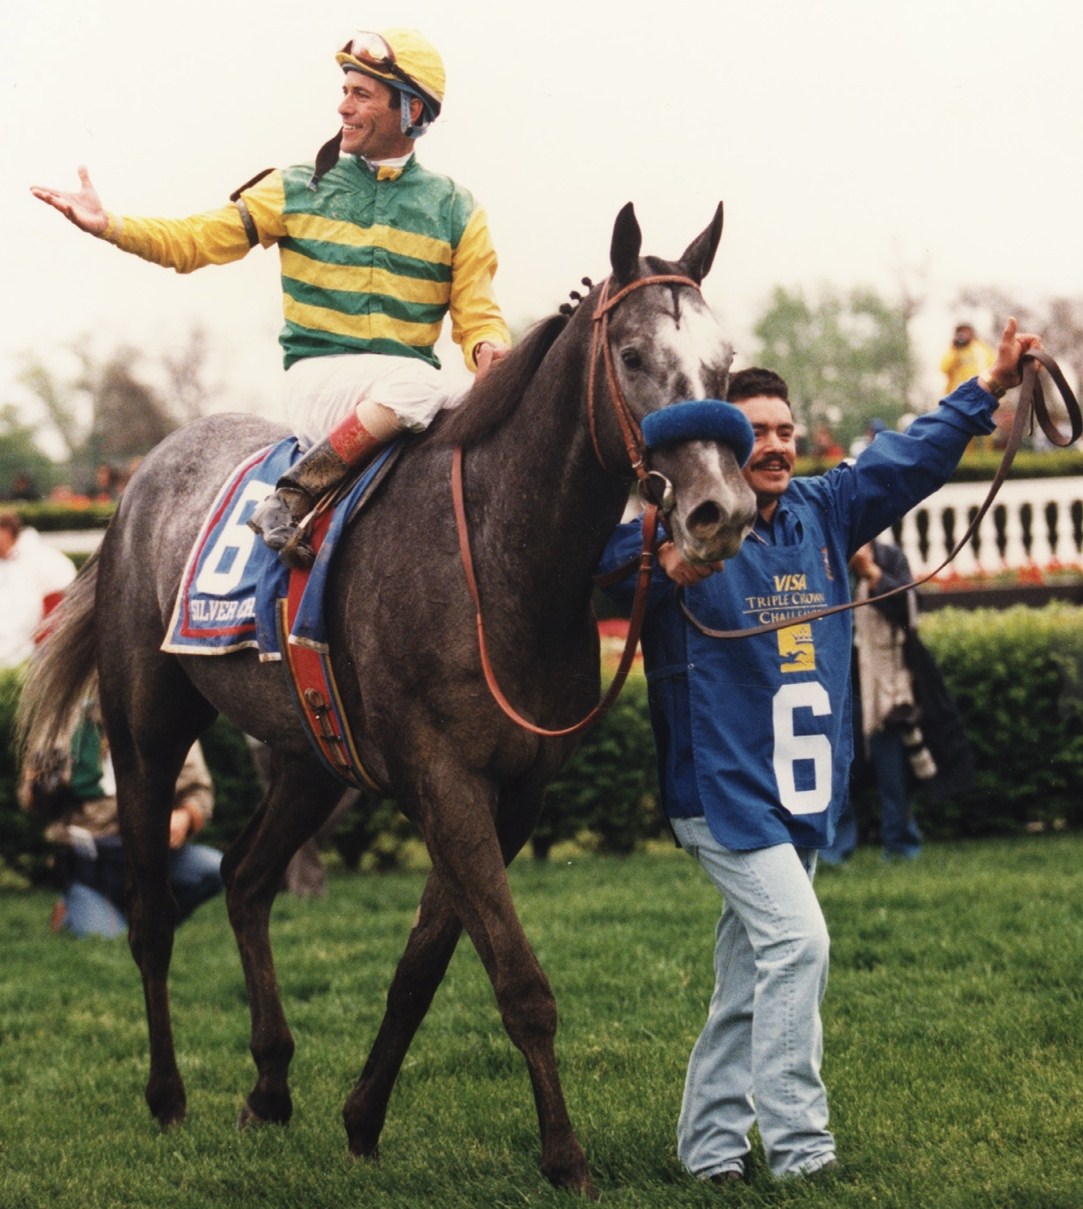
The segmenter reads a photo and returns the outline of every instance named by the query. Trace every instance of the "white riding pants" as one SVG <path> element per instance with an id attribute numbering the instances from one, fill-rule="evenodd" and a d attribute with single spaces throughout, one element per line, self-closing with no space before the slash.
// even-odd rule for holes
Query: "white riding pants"
<path id="1" fill-rule="evenodd" d="M 321 440 L 363 400 L 388 408 L 403 429 L 418 432 L 427 428 L 440 410 L 457 405 L 469 387 L 471 381 L 462 382 L 418 358 L 373 354 L 345 354 L 306 358 L 294 363 L 286 373 L 285 407 L 287 419 L 304 450 Z"/>

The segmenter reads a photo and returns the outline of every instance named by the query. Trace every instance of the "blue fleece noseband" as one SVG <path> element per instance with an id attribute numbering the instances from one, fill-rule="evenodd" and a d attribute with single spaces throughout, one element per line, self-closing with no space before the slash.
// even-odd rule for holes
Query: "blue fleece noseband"
<path id="1" fill-rule="evenodd" d="M 673 404 L 648 414 L 640 423 L 647 450 L 691 440 L 712 440 L 724 442 L 731 447 L 742 467 L 749 461 L 754 443 L 754 434 L 750 423 L 742 411 L 732 404 L 716 400 L 700 400 Z"/>

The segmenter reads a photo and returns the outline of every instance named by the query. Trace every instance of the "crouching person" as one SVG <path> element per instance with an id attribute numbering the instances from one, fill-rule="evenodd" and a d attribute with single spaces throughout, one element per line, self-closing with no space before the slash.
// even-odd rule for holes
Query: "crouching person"
<path id="1" fill-rule="evenodd" d="M 119 830 L 115 785 L 106 741 L 93 706 L 87 710 L 72 735 L 66 769 L 39 768 L 25 773 L 20 793 L 24 808 L 47 812 L 54 818 L 45 829 L 45 837 L 57 847 L 57 867 L 63 890 L 52 914 L 51 928 L 79 936 L 94 935 L 112 938 L 126 933 L 124 858 Z M 170 823 L 169 873 L 180 922 L 223 888 L 220 870 L 222 855 L 216 848 L 191 842 L 212 815 L 214 803 L 213 784 L 198 742 L 188 754 L 177 781 Z"/>

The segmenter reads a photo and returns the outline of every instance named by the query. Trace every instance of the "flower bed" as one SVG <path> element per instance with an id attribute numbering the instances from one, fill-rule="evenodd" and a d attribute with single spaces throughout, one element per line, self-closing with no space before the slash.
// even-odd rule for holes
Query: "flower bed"
<path id="1" fill-rule="evenodd" d="M 923 608 L 934 609 L 950 605 L 967 608 L 991 607 L 1001 609 L 1017 604 L 1039 607 L 1055 600 L 1083 605 L 1083 565 L 1076 563 L 1067 564 L 1054 560 L 1042 566 L 1033 563 L 1017 568 L 1007 568 L 994 572 L 977 571 L 963 575 L 950 567 L 923 585 L 920 590 Z"/>

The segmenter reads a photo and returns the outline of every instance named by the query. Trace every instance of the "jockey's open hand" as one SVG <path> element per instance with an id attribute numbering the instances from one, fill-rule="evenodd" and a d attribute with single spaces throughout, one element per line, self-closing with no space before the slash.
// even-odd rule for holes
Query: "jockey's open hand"
<path id="1" fill-rule="evenodd" d="M 31 186 L 31 193 L 40 200 L 54 207 L 79 228 L 99 237 L 107 230 L 108 216 L 85 166 L 79 166 L 78 171 L 81 187 L 77 192 L 67 192 L 44 186 Z"/>

